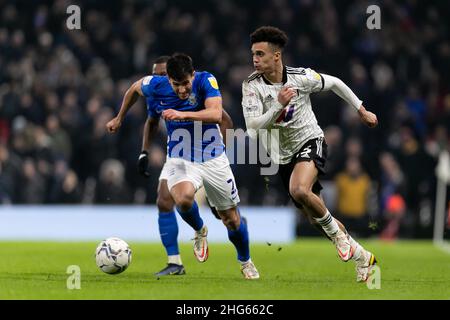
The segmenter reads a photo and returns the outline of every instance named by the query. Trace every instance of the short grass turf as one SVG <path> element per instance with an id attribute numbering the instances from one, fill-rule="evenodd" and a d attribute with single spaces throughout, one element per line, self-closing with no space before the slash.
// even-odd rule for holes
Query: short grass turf
<path id="1" fill-rule="evenodd" d="M 51 242 L 0 242 L 0 299 L 150 299 L 171 300 L 197 299 L 218 300 L 241 299 L 250 300 L 303 299 L 450 299 L 450 254 L 436 248 L 430 242 L 410 241 L 401 241 L 394 243 L 384 243 L 377 241 L 363 241 L 363 245 L 376 254 L 381 270 L 381 288 L 369 290 L 365 283 L 356 283 L 353 260 L 345 264 L 339 260 L 332 244 L 324 239 L 300 240 L 291 244 L 255 244 L 251 246 L 252 257 L 262 277 L 255 281 L 243 280 L 232 245 L 211 243 L 209 260 L 205 263 L 198 263 L 194 258 L 190 244 L 181 244 L 180 249 L 187 274 L 183 276 L 170 276 L 157 278 L 152 274 L 164 267 L 166 259 L 162 245 L 157 243 L 150 244 L 129 242 L 134 254 L 131 265 L 124 273 L 117 275 L 106 275 L 95 266 L 94 253 L 97 243 Z M 79 265 L 81 272 L 81 290 L 67 290 L 68 265 Z"/>

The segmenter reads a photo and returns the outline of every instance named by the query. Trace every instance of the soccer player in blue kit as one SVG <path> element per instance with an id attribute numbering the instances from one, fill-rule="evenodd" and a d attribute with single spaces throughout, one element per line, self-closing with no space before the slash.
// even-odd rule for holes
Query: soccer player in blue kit
<path id="1" fill-rule="evenodd" d="M 198 261 L 203 262 L 207 260 L 209 253 L 207 238 L 207 228 L 200 216 L 197 204 L 194 198 L 196 191 L 203 185 L 210 203 L 217 211 L 228 231 L 228 237 L 237 250 L 237 256 L 241 266 L 241 271 L 246 279 L 259 279 L 259 274 L 250 256 L 248 231 L 246 223 L 240 216 L 237 209 L 239 199 L 238 192 L 218 127 L 222 117 L 222 100 L 217 81 L 213 75 L 207 72 L 194 71 L 191 57 L 179 53 L 171 56 L 167 63 L 167 77 L 159 76 L 147 76 L 134 83 L 126 92 L 118 115 L 107 124 L 108 131 L 113 133 L 118 130 L 128 111 L 141 95 L 158 102 L 151 105 L 148 111 L 150 117 L 163 117 L 166 123 L 168 137 L 166 166 L 168 170 L 167 184 L 180 216 L 195 230 L 194 243 L 194 254 Z"/>
<path id="2" fill-rule="evenodd" d="M 161 241 L 167 254 L 168 262 L 164 268 L 155 274 L 156 276 L 177 275 L 184 275 L 186 272 L 182 262 L 177 240 L 178 234 L 178 225 L 174 206 L 175 204 L 167 185 L 168 171 L 168 166 L 164 164 L 159 177 L 159 181 L 157 189 L 157 198 L 156 202 L 158 209 L 158 225 Z M 159 127 L 160 115 L 151 112 L 153 103 L 160 104 L 149 96 L 146 100 L 147 108 L 150 112 L 145 123 L 143 135 L 142 151 L 139 156 L 138 163 L 138 172 L 145 177 L 150 177 L 149 166 L 149 156 L 151 143 Z M 166 64 L 170 56 L 160 56 L 154 62 L 152 69 L 153 75 L 166 76 L 167 72 Z M 221 134 L 226 144 L 226 129 L 233 129 L 233 120 L 223 108 L 222 120 L 219 125 Z M 220 217 L 214 207 L 209 207 L 216 218 L 220 220 Z M 240 217 L 245 220 L 244 216 Z"/>

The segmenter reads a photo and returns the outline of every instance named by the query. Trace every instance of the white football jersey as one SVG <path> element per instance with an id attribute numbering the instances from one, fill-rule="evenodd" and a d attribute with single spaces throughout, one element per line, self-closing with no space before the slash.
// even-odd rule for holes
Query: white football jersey
<path id="1" fill-rule="evenodd" d="M 278 94 L 283 86 L 290 86 L 297 91 L 297 96 L 291 99 L 290 103 L 285 107 L 281 113 L 268 128 L 269 133 L 274 129 L 278 129 L 279 137 L 278 151 L 271 148 L 271 143 L 270 139 L 262 139 L 263 144 L 269 154 L 274 162 L 280 164 L 287 164 L 307 141 L 319 137 L 323 137 L 323 131 L 319 126 L 311 105 L 310 97 L 310 93 L 322 91 L 324 84 L 322 76 L 311 69 L 283 67 L 283 82 L 278 84 L 273 84 L 266 80 L 262 75 L 255 72 L 250 75 L 243 83 L 242 87 L 243 95 L 242 101 L 243 113 L 246 120 L 254 117 L 258 117 L 264 114 L 271 108 L 279 108 L 278 98 Z"/>

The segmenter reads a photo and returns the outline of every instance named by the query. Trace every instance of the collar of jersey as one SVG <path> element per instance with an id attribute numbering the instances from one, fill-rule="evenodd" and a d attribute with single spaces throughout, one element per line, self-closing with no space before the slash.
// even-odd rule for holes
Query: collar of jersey
<path id="1" fill-rule="evenodd" d="M 286 84 L 287 80 L 287 72 L 286 67 L 287 66 L 283 65 L 282 78 L 282 83 L 283 85 Z M 265 78 L 263 74 L 262 77 L 262 78 L 264 82 L 268 85 L 273 85 L 273 83 L 272 83 Z"/>

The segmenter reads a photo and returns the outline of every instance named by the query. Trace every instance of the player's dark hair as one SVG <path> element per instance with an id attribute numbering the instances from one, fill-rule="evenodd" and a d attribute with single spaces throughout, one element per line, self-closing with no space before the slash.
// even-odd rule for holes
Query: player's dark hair
<path id="1" fill-rule="evenodd" d="M 160 56 L 154 60 L 154 64 L 158 64 L 167 63 L 167 62 L 170 58 L 170 56 L 164 55 L 162 56 Z"/>
<path id="2" fill-rule="evenodd" d="M 168 59 L 167 64 L 167 73 L 169 78 L 173 79 L 177 81 L 183 81 L 194 72 L 193 64 L 191 57 L 185 54 L 181 53 L 175 53 Z"/>
<path id="3" fill-rule="evenodd" d="M 268 43 L 276 46 L 280 49 L 284 48 L 288 42 L 288 37 L 285 32 L 276 27 L 270 26 L 262 26 L 254 31 L 250 36 L 251 44 L 262 42 L 268 42 Z"/>

